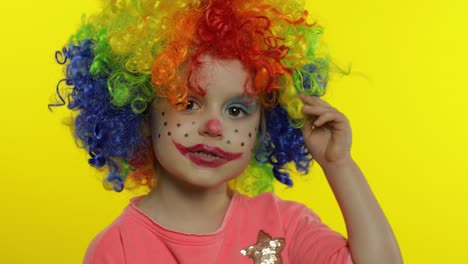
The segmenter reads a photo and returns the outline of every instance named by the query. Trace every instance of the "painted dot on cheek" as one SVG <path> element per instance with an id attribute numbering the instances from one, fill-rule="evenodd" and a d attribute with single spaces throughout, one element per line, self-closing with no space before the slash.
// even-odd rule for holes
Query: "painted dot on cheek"
<path id="1" fill-rule="evenodd" d="M 177 123 L 177 127 L 180 127 L 182 125 L 179 123 Z"/>
<path id="2" fill-rule="evenodd" d="M 164 122 L 164 126 L 167 126 L 167 122 Z"/>
<path id="3" fill-rule="evenodd" d="M 227 144 L 230 144 L 232 142 L 229 140 L 227 140 Z"/>
<path id="4" fill-rule="evenodd" d="M 241 144 L 241 146 L 244 146 L 245 145 L 243 141 Z"/>
<path id="5" fill-rule="evenodd" d="M 160 138 L 160 136 L 162 135 L 158 134 L 158 138 Z"/>
<path id="6" fill-rule="evenodd" d="M 249 133 L 249 138 L 251 138 L 252 134 L 253 133 Z"/>
<path id="7" fill-rule="evenodd" d="M 237 133 L 238 131 L 238 129 L 235 129 L 234 132 Z"/>
<path id="8" fill-rule="evenodd" d="M 163 117 L 165 114 L 165 112 L 160 113 L 162 114 Z"/>
<path id="9" fill-rule="evenodd" d="M 171 136 L 171 132 L 168 132 L 168 136 Z"/>
<path id="10" fill-rule="evenodd" d="M 183 136 L 188 137 L 189 135 L 187 133 Z"/>

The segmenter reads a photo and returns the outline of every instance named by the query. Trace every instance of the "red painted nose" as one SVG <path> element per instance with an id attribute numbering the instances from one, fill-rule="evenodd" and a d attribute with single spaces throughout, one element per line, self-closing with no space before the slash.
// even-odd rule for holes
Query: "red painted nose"
<path id="1" fill-rule="evenodd" d="M 211 120 L 207 121 L 205 130 L 207 134 L 211 135 L 212 136 L 221 136 L 223 133 L 223 128 L 220 121 L 217 119 L 209 119 Z"/>

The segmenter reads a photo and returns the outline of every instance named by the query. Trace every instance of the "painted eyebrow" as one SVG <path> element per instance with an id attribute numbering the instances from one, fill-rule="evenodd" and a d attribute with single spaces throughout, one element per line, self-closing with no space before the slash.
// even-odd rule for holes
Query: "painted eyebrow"
<path id="1" fill-rule="evenodd" d="M 239 95 L 227 100 L 225 104 L 225 106 L 229 106 L 233 104 L 238 104 L 246 108 L 246 110 L 250 112 L 255 110 L 258 106 L 258 100 L 251 96 L 241 94 L 243 95 Z M 193 92 L 189 92 L 187 95 L 187 99 L 194 98 L 194 99 L 203 101 L 204 100 L 204 96 L 202 96 Z"/>
<path id="2" fill-rule="evenodd" d="M 253 99 L 252 97 L 246 96 L 238 96 L 229 100 L 226 105 L 229 106 L 233 104 L 238 104 L 246 108 L 246 110 L 250 112 L 254 111 L 257 107 L 258 105 L 257 100 Z"/>
<path id="3" fill-rule="evenodd" d="M 256 101 L 254 97 L 248 96 L 241 95 L 236 97 L 235 97 L 227 101 L 230 102 L 241 103 L 248 106 L 253 105 L 251 106 L 256 106 L 257 104 L 257 99 Z"/>

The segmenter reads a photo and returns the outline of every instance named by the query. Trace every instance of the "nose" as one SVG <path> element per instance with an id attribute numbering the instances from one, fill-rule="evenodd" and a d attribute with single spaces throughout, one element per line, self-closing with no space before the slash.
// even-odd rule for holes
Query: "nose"
<path id="1" fill-rule="evenodd" d="M 223 127 L 220 120 L 216 118 L 212 118 L 212 119 L 207 120 L 205 124 L 201 126 L 201 134 L 206 135 L 208 135 L 214 137 L 222 137 L 223 135 Z"/>

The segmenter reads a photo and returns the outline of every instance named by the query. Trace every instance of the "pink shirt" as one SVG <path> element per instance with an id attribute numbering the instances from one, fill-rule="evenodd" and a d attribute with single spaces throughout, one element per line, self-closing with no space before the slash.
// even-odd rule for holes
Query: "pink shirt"
<path id="1" fill-rule="evenodd" d="M 147 216 L 135 206 L 142 197 L 133 198 L 121 215 L 92 241 L 88 249 L 84 260 L 84 264 L 98 264 L 105 263 L 114 264 L 197 263 L 234 263 L 238 264 L 277 263 L 287 264 L 292 263 L 340 263 L 347 264 L 352 263 L 347 241 L 344 237 L 333 231 L 321 222 L 318 216 L 302 204 L 289 201 L 284 201 L 271 193 L 265 193 L 251 198 L 235 193 L 221 226 L 216 232 L 202 235 L 180 233 L 163 227 Z"/>

